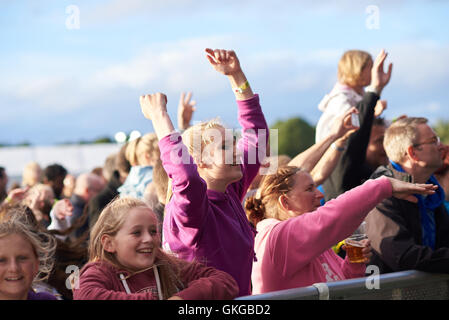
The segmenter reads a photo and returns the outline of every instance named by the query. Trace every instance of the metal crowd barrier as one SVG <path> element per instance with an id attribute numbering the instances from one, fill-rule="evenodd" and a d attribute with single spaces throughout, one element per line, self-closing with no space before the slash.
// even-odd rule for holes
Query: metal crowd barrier
<path id="1" fill-rule="evenodd" d="M 319 283 L 306 287 L 278 291 L 262 294 L 240 297 L 235 300 L 449 300 L 449 274 L 434 274 L 413 270 L 377 275 L 377 286 L 373 277 L 366 277 L 326 283 Z"/>

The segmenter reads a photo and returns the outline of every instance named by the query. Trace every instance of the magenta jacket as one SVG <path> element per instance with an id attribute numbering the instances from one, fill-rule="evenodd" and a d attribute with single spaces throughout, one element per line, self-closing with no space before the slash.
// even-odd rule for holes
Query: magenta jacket
<path id="1" fill-rule="evenodd" d="M 256 95 L 248 100 L 238 101 L 238 120 L 243 129 L 243 135 L 238 145 L 244 157 L 241 167 L 244 178 L 230 185 L 224 193 L 207 189 L 206 183 L 198 174 L 197 167 L 194 163 L 180 137 L 177 133 L 169 135 L 161 139 L 159 143 L 163 166 L 172 181 L 173 196 L 166 206 L 163 227 L 164 238 L 163 243 L 164 248 L 176 253 L 178 257 L 190 261 L 194 259 L 228 273 L 234 277 L 238 284 L 240 289 L 239 295 L 250 295 L 250 287 L 252 263 L 254 259 L 254 229 L 250 226 L 243 207 L 241 203 L 249 186 L 257 174 L 260 166 L 258 157 L 248 158 L 248 154 L 257 154 L 258 147 L 258 139 L 254 134 L 250 134 L 245 130 L 252 129 L 258 134 L 258 129 L 265 129 L 266 135 L 262 140 L 265 148 L 268 138 L 268 128 L 259 103 L 259 97 Z M 170 155 L 173 149 L 177 155 L 187 155 L 188 164 L 172 161 Z"/>
<path id="2" fill-rule="evenodd" d="M 253 289 L 253 294 L 257 294 L 280 290 L 307 286 L 321 282 L 328 282 L 364 276 L 366 266 L 362 263 L 349 263 L 347 259 L 344 260 L 334 253 L 331 246 L 348 237 L 362 222 L 367 214 L 382 200 L 392 195 L 391 182 L 385 177 L 369 180 L 362 185 L 348 191 L 337 198 L 329 201 L 315 211 L 282 221 L 274 219 L 264 219 L 256 225 L 258 233 L 255 240 L 255 247 L 258 260 L 254 264 L 252 273 Z"/>

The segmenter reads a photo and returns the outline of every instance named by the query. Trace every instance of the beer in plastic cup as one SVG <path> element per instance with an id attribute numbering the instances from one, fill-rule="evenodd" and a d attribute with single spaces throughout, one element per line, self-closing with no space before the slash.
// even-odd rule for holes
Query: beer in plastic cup
<path id="1" fill-rule="evenodd" d="M 364 239 L 368 239 L 367 238 L 366 234 L 354 234 L 346 239 L 345 241 L 346 253 L 348 257 L 348 260 L 352 263 L 362 263 L 366 262 L 362 252 L 363 247 L 364 247 L 362 243 L 360 242 Z"/>

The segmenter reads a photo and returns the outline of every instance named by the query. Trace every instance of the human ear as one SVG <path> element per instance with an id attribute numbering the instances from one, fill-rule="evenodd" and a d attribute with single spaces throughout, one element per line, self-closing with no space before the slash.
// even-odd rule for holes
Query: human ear
<path id="1" fill-rule="evenodd" d="M 103 248 L 104 248 L 104 250 L 110 253 L 114 253 L 116 252 L 115 243 L 113 237 L 112 237 L 108 235 L 103 235 L 100 240 Z"/>
<path id="2" fill-rule="evenodd" d="M 406 152 L 408 156 L 411 160 L 418 161 L 418 158 L 414 150 L 414 147 L 412 146 L 410 146 L 408 147 Z"/>
<path id="3" fill-rule="evenodd" d="M 287 197 L 284 195 L 280 195 L 278 199 L 279 204 L 283 210 L 288 211 L 289 211 L 289 206 Z"/>

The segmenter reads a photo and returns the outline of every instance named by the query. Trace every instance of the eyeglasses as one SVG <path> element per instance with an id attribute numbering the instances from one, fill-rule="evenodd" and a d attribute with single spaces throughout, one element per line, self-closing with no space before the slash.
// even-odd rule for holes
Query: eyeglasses
<path id="1" fill-rule="evenodd" d="M 417 147 L 421 145 L 427 144 L 438 145 L 440 144 L 440 138 L 439 136 L 435 136 L 433 137 L 427 141 L 420 143 L 414 144 L 413 147 Z"/>

